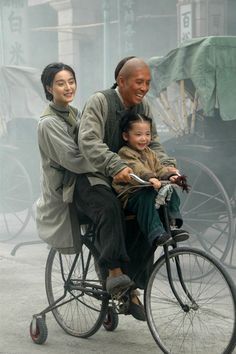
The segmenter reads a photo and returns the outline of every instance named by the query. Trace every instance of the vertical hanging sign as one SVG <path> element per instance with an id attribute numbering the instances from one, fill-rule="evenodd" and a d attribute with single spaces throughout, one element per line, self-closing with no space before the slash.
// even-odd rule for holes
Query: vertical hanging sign
<path id="1" fill-rule="evenodd" d="M 135 2 L 134 0 L 123 0 L 121 1 L 120 2 L 120 36 L 121 44 L 120 42 L 121 53 L 125 56 L 131 55 L 134 54 L 134 46 L 135 24 L 135 14 L 134 10 Z"/>
<path id="2" fill-rule="evenodd" d="M 2 0 L 1 3 L 1 18 L 2 40 L 2 50 L 4 51 L 3 55 L 4 61 L 3 65 L 26 65 L 28 60 L 27 45 L 27 0 Z"/>
<path id="3" fill-rule="evenodd" d="M 184 42 L 184 41 L 192 38 L 192 5 L 190 4 L 186 4 L 188 5 L 181 5 L 180 8 L 180 42 Z"/>

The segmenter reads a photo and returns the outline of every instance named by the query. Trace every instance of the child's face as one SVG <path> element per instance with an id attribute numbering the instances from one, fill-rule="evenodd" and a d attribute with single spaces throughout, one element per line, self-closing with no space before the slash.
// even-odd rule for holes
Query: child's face
<path id="1" fill-rule="evenodd" d="M 130 129 L 128 132 L 124 132 L 123 134 L 123 138 L 127 143 L 127 145 L 134 149 L 138 151 L 142 151 L 143 150 L 150 144 L 151 140 L 151 129 L 150 124 L 151 123 L 143 121 L 145 122 L 136 122 L 132 124 Z"/>

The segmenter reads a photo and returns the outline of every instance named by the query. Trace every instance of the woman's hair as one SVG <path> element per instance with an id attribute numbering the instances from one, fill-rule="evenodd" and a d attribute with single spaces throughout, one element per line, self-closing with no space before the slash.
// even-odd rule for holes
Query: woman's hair
<path id="1" fill-rule="evenodd" d="M 132 124 L 138 122 L 147 122 L 150 124 L 150 128 L 152 128 L 152 119 L 149 117 L 143 114 L 140 114 L 129 112 L 130 113 L 126 113 L 121 119 L 120 123 L 120 127 L 121 133 L 126 132 L 127 132 L 132 128 Z"/>
<path id="2" fill-rule="evenodd" d="M 67 64 L 55 62 L 50 64 L 45 67 L 41 75 L 41 81 L 44 88 L 45 93 L 46 97 L 47 100 L 52 101 L 53 99 L 53 95 L 49 92 L 48 91 L 47 87 L 51 87 L 56 74 L 61 71 L 64 70 L 71 72 L 76 83 L 76 78 L 74 70 L 68 65 Z"/>
<path id="3" fill-rule="evenodd" d="M 122 68 L 127 61 L 131 59 L 135 58 L 135 56 L 129 56 L 124 58 L 117 64 L 114 74 L 115 81 L 117 80 L 119 73 Z M 116 81 L 111 88 L 114 89 L 118 86 Z"/>

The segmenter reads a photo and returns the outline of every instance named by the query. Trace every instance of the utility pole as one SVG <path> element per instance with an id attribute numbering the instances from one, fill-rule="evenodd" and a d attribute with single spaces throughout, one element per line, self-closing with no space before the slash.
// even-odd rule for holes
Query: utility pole
<path id="1" fill-rule="evenodd" d="M 109 0 L 103 0 L 103 20 L 104 24 L 103 31 L 103 84 L 104 88 L 106 88 L 108 84 L 109 73 L 110 67 L 109 42 L 110 37 L 109 34 L 109 26 L 110 18 L 109 14 L 110 10 Z"/>
<path id="2" fill-rule="evenodd" d="M 3 9 L 2 2 L 0 2 L 0 50 L 1 54 L 0 59 L 0 66 L 4 65 L 5 63 L 4 46 L 4 39 L 3 22 Z"/>

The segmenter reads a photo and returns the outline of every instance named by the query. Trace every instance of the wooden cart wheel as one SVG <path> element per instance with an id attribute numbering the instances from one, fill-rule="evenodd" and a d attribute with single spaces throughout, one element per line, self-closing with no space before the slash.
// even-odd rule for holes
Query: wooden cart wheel
<path id="1" fill-rule="evenodd" d="M 202 248 L 215 256 L 220 260 L 228 265 L 228 258 L 233 242 L 234 227 L 232 210 L 229 198 L 223 186 L 217 177 L 208 167 L 201 163 L 186 157 L 178 157 L 178 167 L 188 178 L 188 182 L 191 186 L 191 190 L 188 194 L 180 192 L 181 204 L 181 211 L 184 222 L 184 228 L 190 232 L 190 240 L 191 246 L 203 247 Z"/>
<path id="2" fill-rule="evenodd" d="M 12 153 L 2 152 L 0 156 L 0 241 L 7 241 L 19 235 L 25 228 L 31 216 L 32 212 L 31 210 L 33 202 L 32 184 L 28 173 L 21 162 L 14 157 Z"/>

